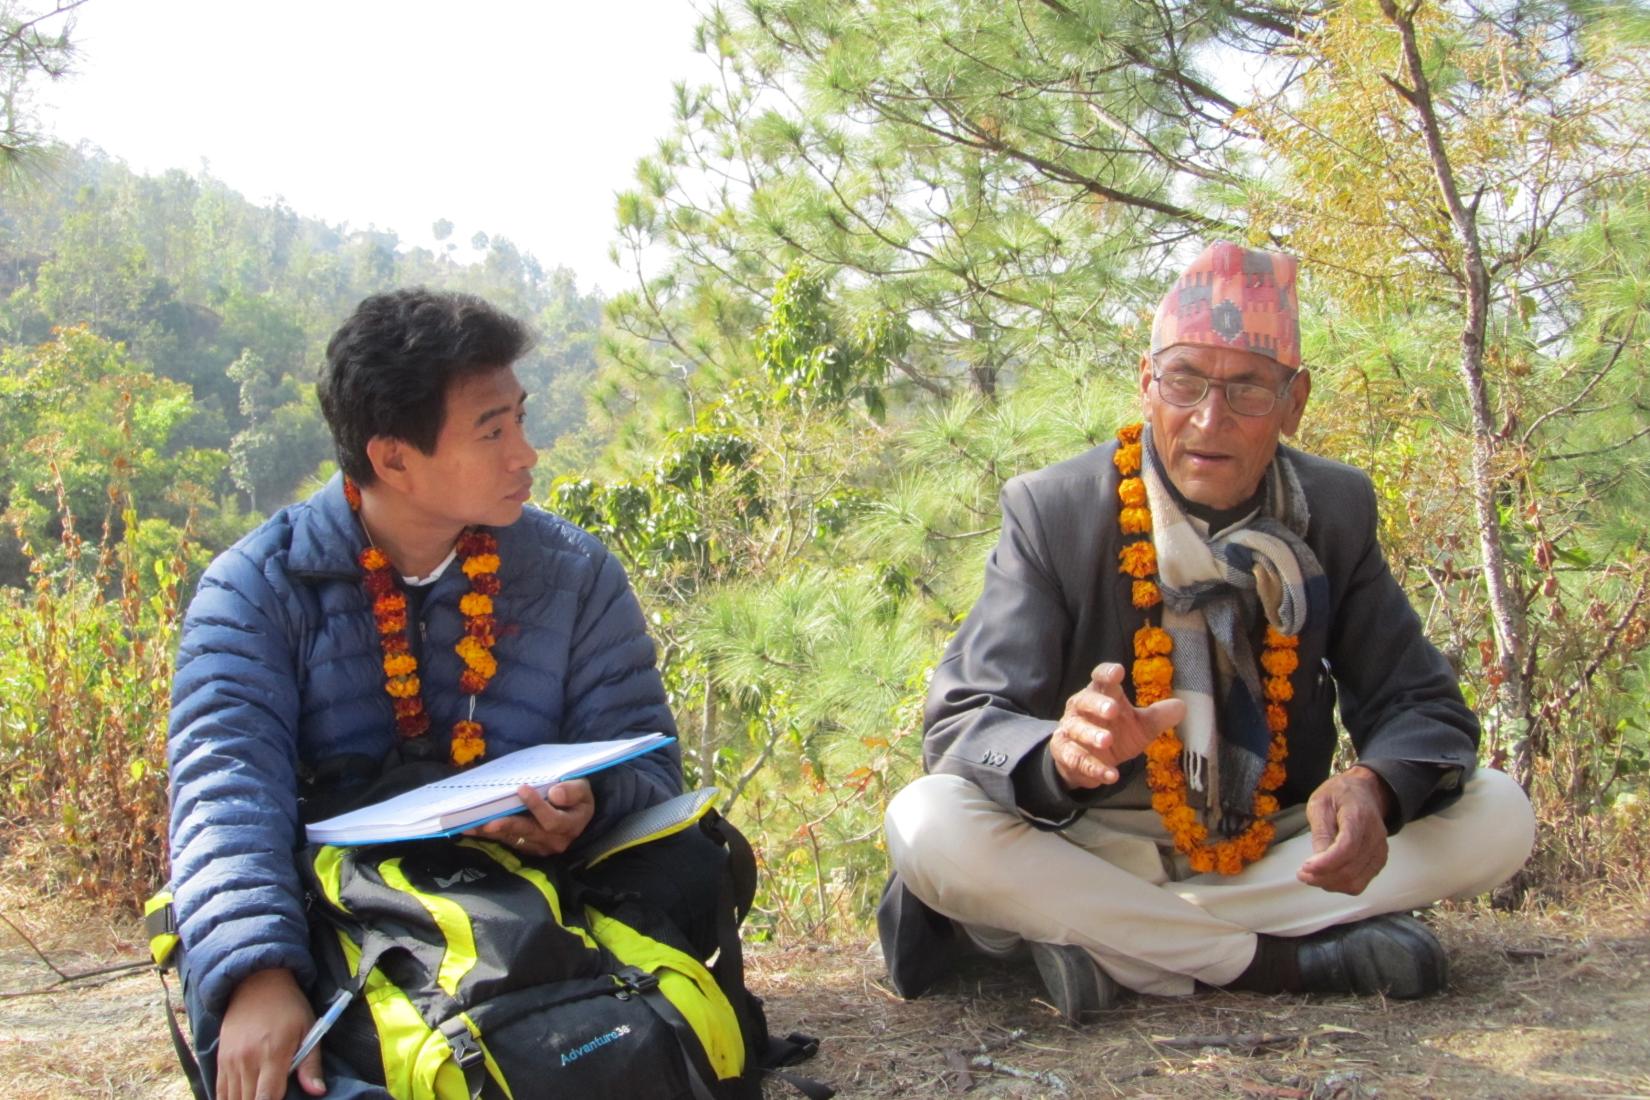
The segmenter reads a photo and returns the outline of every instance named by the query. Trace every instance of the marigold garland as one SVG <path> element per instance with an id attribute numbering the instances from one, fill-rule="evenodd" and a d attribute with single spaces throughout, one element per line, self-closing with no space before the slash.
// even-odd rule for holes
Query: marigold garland
<path id="1" fill-rule="evenodd" d="M 463 572 L 470 581 L 471 591 L 460 599 L 459 609 L 464 618 L 464 633 L 454 648 L 466 666 L 459 677 L 459 690 L 470 697 L 469 716 L 454 723 L 449 753 L 452 763 L 462 768 L 485 755 L 486 745 L 482 724 L 473 720 L 475 697 L 481 694 L 497 671 L 497 661 L 491 652 L 496 640 L 493 599 L 499 592 L 497 541 L 490 533 L 467 529 L 455 544 Z M 407 601 L 385 552 L 370 544 L 357 557 L 363 572 L 363 584 L 371 598 L 382 653 L 386 693 L 392 698 L 397 731 L 404 740 L 422 737 L 431 725 L 423 703 L 417 662 L 408 645 Z M 361 505 L 360 491 L 352 479 L 344 478 L 344 492 L 351 509 L 359 515 Z"/>
<path id="2" fill-rule="evenodd" d="M 1270 740 L 1266 765 L 1257 784 L 1252 804 L 1253 821 L 1237 836 L 1207 844 L 1208 829 L 1188 802 L 1186 780 L 1181 764 L 1184 747 L 1174 728 L 1161 732 L 1144 750 L 1153 808 L 1194 871 L 1234 875 L 1266 853 L 1276 833 L 1267 818 L 1280 808 L 1274 793 L 1286 780 L 1288 704 L 1294 694 L 1289 678 L 1299 666 L 1297 637 L 1280 633 L 1268 626 L 1260 660 Z M 1143 425 L 1136 422 L 1118 431 L 1119 448 L 1112 459 L 1121 476 L 1118 489 L 1120 527 L 1125 536 L 1139 536 L 1125 543 L 1119 555 L 1120 572 L 1132 578 L 1131 599 L 1134 606 L 1144 611 L 1161 603 L 1148 500 L 1141 474 Z M 1134 660 L 1131 670 L 1136 705 L 1144 707 L 1171 696 L 1173 683 L 1172 638 L 1166 631 L 1147 622 L 1134 635 Z"/>

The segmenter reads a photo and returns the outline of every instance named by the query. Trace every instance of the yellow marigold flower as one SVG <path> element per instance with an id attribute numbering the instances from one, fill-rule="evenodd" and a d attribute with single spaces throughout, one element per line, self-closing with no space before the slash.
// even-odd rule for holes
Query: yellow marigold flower
<path id="1" fill-rule="evenodd" d="M 409 698 L 418 694 L 421 687 L 419 678 L 415 675 L 409 675 L 386 680 L 385 688 L 388 694 L 396 698 Z"/>
<path id="2" fill-rule="evenodd" d="M 1279 703 L 1288 703 L 1293 697 L 1293 687 L 1286 678 L 1278 677 L 1272 677 L 1265 680 L 1263 690 L 1268 701 Z"/>
<path id="3" fill-rule="evenodd" d="M 1143 507 L 1123 507 L 1119 513 L 1119 525 L 1124 534 L 1131 535 L 1139 535 L 1148 534 L 1151 530 L 1151 516 L 1149 510 Z"/>
<path id="4" fill-rule="evenodd" d="M 1133 646 L 1136 657 L 1165 656 L 1173 652 L 1173 641 L 1171 635 L 1161 628 L 1147 625 L 1136 631 L 1133 637 Z"/>
<path id="5" fill-rule="evenodd" d="M 1289 677 L 1299 666 L 1299 658 L 1294 650 L 1269 648 L 1261 654 L 1260 664 L 1271 677 Z"/>
<path id="6" fill-rule="evenodd" d="M 478 554 L 463 559 L 462 570 L 466 576 L 472 578 L 479 574 L 489 574 L 496 573 L 500 566 L 500 557 L 496 554 Z"/>
<path id="7" fill-rule="evenodd" d="M 375 546 L 370 546 L 362 552 L 360 560 L 364 567 L 370 570 L 377 570 L 389 567 L 390 561 L 383 551 Z"/>
<path id="8" fill-rule="evenodd" d="M 399 653 L 384 657 L 383 665 L 384 671 L 387 678 L 393 679 L 407 675 L 416 671 L 417 667 L 417 660 L 409 654 Z"/>
<path id="9" fill-rule="evenodd" d="M 1137 443 L 1131 444 L 1125 443 L 1120 445 L 1113 457 L 1113 462 L 1119 473 L 1125 477 L 1131 476 L 1138 473 L 1142 465 L 1142 447 Z"/>
<path id="10" fill-rule="evenodd" d="M 497 662 L 485 645 L 473 637 L 465 636 L 453 647 L 469 668 L 489 680 L 497 671 Z"/>
<path id="11" fill-rule="evenodd" d="M 493 602 L 490 596 L 472 592 L 463 596 L 460 601 L 460 610 L 463 615 L 471 618 L 491 614 L 493 610 Z"/>
<path id="12" fill-rule="evenodd" d="M 1137 580 L 1132 583 L 1131 596 L 1131 602 L 1134 607 L 1143 610 L 1151 608 L 1161 602 L 1161 593 L 1157 584 L 1148 580 L 1143 581 Z"/>
<path id="13" fill-rule="evenodd" d="M 1119 429 L 1116 436 L 1120 442 L 1126 445 L 1134 445 L 1140 443 L 1143 429 L 1143 422 L 1137 422 Z"/>
<path id="14" fill-rule="evenodd" d="M 1138 477 L 1129 477 L 1121 480 L 1118 486 L 1117 493 L 1120 501 L 1127 507 L 1144 507 L 1147 502 L 1146 490 L 1143 481 Z"/>
<path id="15" fill-rule="evenodd" d="M 1266 708 L 1267 725 L 1270 731 L 1275 734 L 1284 732 L 1288 725 L 1288 712 L 1286 708 L 1276 703 L 1269 703 Z"/>
<path id="16" fill-rule="evenodd" d="M 1265 639 L 1265 646 L 1273 648 L 1285 648 L 1292 649 L 1299 646 L 1299 638 L 1295 635 L 1286 635 L 1279 632 L 1268 624 Z"/>
<path id="17" fill-rule="evenodd" d="M 1147 579 L 1157 572 L 1157 562 L 1154 544 L 1149 540 L 1143 539 L 1129 543 L 1123 547 L 1119 554 L 1122 572 L 1138 579 Z"/>
<path id="18" fill-rule="evenodd" d="M 450 746 L 450 759 L 454 765 L 462 767 L 481 757 L 485 754 L 486 744 L 484 739 L 479 737 L 466 737 L 462 738 L 455 736 Z"/>

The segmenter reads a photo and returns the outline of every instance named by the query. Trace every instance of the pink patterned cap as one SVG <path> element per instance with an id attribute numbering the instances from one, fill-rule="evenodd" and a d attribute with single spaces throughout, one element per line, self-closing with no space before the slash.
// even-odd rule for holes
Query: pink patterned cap
<path id="1" fill-rule="evenodd" d="M 1294 370 L 1301 366 L 1298 305 L 1296 293 L 1297 259 L 1282 253 L 1249 249 L 1225 241 L 1209 245 L 1190 265 L 1159 304 L 1154 318 L 1150 349 L 1152 354 L 1176 345 L 1197 345 L 1234 348 L 1258 353 Z"/>

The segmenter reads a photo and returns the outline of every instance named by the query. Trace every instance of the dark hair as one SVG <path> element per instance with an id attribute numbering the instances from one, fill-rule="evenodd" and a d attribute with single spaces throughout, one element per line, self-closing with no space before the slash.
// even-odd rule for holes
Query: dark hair
<path id="1" fill-rule="evenodd" d="M 340 468 L 360 485 L 376 480 L 366 448 L 373 436 L 387 436 L 406 441 L 427 455 L 433 452 L 444 420 L 446 392 L 455 379 L 510 366 L 531 348 L 532 337 L 524 324 L 474 295 L 416 287 L 377 294 L 364 299 L 331 337 L 317 388 L 321 409 L 332 434 Z"/>

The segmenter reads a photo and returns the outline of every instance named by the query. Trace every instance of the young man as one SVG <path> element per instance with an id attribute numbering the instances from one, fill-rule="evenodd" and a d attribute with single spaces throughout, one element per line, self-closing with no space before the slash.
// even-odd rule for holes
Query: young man
<path id="1" fill-rule="evenodd" d="M 960 947 L 1008 956 L 1026 944 L 1054 1004 L 1070 1019 L 1111 1004 L 1120 986 L 1158 995 L 1188 995 L 1196 983 L 1265 991 L 1432 994 L 1446 981 L 1446 956 L 1428 930 L 1402 910 L 1491 888 L 1521 866 L 1533 842 L 1533 818 L 1525 795 L 1506 775 L 1475 767 L 1479 725 L 1381 555 L 1371 482 L 1356 470 L 1279 445 L 1300 423 L 1312 386 L 1301 363 L 1293 257 L 1216 243 L 1194 261 L 1160 305 L 1138 376 L 1144 423 L 1119 432 L 1119 441 L 1007 483 L 1002 494 L 1003 525 L 979 601 L 952 641 L 928 692 L 925 775 L 893 800 L 885 823 L 895 872 L 878 916 L 894 988 L 913 997 L 937 979 Z M 1358 763 L 1333 775 L 1336 696 Z"/>
<path id="2" fill-rule="evenodd" d="M 278 512 L 211 564 L 188 611 L 177 665 L 170 735 L 173 889 L 184 950 L 184 990 L 205 1075 L 218 1100 L 272 1100 L 285 1096 L 383 1097 L 330 1052 L 311 1054 L 289 1082 L 288 1066 L 314 1017 L 304 989 L 315 975 L 294 852 L 303 846 L 303 824 L 358 792 L 396 761 L 443 761 L 462 766 L 539 743 L 602 740 L 674 728 L 640 607 L 618 562 L 590 535 L 528 504 L 536 455 L 523 433 L 524 390 L 511 367 L 530 345 L 525 327 L 475 297 L 417 289 L 378 295 L 364 301 L 332 337 L 318 391 L 343 472 L 312 498 Z M 680 759 L 672 745 L 538 797 L 524 788 L 529 811 L 485 824 L 478 833 L 540 857 L 575 851 L 625 815 L 679 793 Z M 608 884 L 647 893 L 707 955 L 712 949 L 720 851 L 691 831 L 603 865 Z"/>

